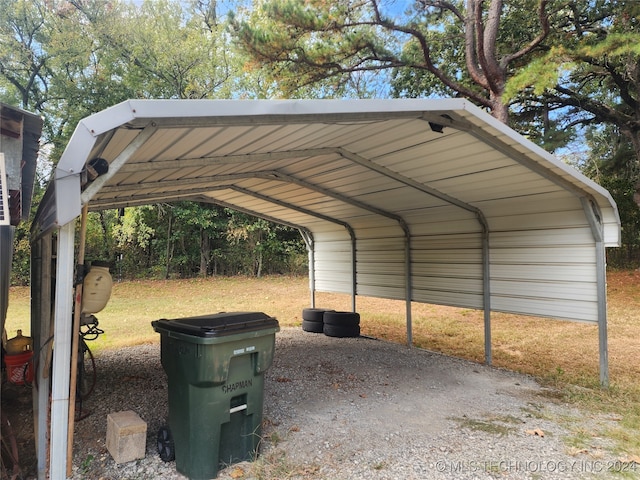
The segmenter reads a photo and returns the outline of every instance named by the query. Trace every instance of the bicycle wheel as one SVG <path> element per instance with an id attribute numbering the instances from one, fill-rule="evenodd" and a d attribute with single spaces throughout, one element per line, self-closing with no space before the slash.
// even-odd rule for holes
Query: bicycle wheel
<path id="1" fill-rule="evenodd" d="M 95 387 L 97 376 L 94 357 L 91 351 L 85 341 L 81 338 L 80 345 L 80 350 L 78 358 L 77 386 L 75 391 L 81 400 L 85 400 L 93 391 Z"/>

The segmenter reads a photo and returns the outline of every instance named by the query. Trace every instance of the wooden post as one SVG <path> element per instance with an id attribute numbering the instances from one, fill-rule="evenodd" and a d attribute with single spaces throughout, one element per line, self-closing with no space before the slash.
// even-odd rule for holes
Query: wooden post
<path id="1" fill-rule="evenodd" d="M 73 443 L 74 435 L 77 374 L 77 367 L 79 344 L 79 335 L 83 286 L 82 280 L 84 276 L 80 269 L 84 269 L 84 262 L 86 235 L 88 208 L 88 204 L 85 204 L 82 210 L 76 274 L 77 283 L 75 286 L 75 291 L 74 314 L 72 332 L 70 376 L 69 407 L 67 451 L 67 475 L 69 478 L 72 474 L 73 456 Z"/>

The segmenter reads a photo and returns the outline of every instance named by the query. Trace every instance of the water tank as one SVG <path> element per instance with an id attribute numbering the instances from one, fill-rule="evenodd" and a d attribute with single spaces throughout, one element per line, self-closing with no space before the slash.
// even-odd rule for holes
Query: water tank
<path id="1" fill-rule="evenodd" d="M 22 335 L 22 330 L 18 328 L 17 332 L 17 336 L 11 339 L 6 342 L 6 351 L 7 355 L 15 355 L 24 353 L 32 350 L 32 341 L 31 337 L 27 337 Z"/>
<path id="2" fill-rule="evenodd" d="M 101 311 L 106 305 L 111 295 L 112 283 L 112 278 L 109 272 L 109 267 L 107 263 L 103 262 L 94 262 L 84 280 L 83 284 L 82 307 L 81 313 L 86 314 L 93 314 Z"/>

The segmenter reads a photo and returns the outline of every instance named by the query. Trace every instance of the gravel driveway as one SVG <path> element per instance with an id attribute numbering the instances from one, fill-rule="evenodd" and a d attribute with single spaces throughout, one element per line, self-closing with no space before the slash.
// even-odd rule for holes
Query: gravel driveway
<path id="1" fill-rule="evenodd" d="M 605 438 L 591 437 L 584 448 L 572 446 L 571 431 L 597 431 L 593 427 L 612 420 L 593 418 L 553 400 L 553 395 L 529 377 L 401 345 L 365 338 L 333 338 L 288 327 L 277 334 L 275 359 L 266 376 L 262 454 L 257 462 L 235 464 L 219 472 L 218 479 L 371 479 L 597 478 L 620 477 L 615 470 L 636 470 L 631 476 L 640 476 L 640 466 L 618 462 Z M 162 463 L 156 451 L 156 434 L 167 416 L 167 387 L 158 345 L 144 345 L 101 354 L 98 360 L 99 385 L 85 405 L 93 414 L 76 424 L 73 479 L 185 479 L 175 471 L 175 463 Z M 106 449 L 106 414 L 124 410 L 134 410 L 148 423 L 146 458 L 117 466 Z"/>

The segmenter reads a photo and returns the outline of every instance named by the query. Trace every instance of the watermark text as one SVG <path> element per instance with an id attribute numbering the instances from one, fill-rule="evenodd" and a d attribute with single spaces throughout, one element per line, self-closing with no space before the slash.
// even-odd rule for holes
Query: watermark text
<path id="1" fill-rule="evenodd" d="M 633 472 L 640 472 L 640 466 L 637 462 L 594 460 L 557 461 L 553 460 L 546 461 L 542 460 L 529 461 L 503 460 L 471 461 L 459 461 L 439 460 L 432 464 L 435 471 L 455 474 L 460 473 L 485 472 L 508 473 L 520 472 L 535 473 L 595 473 L 614 472 L 618 473 Z"/>

